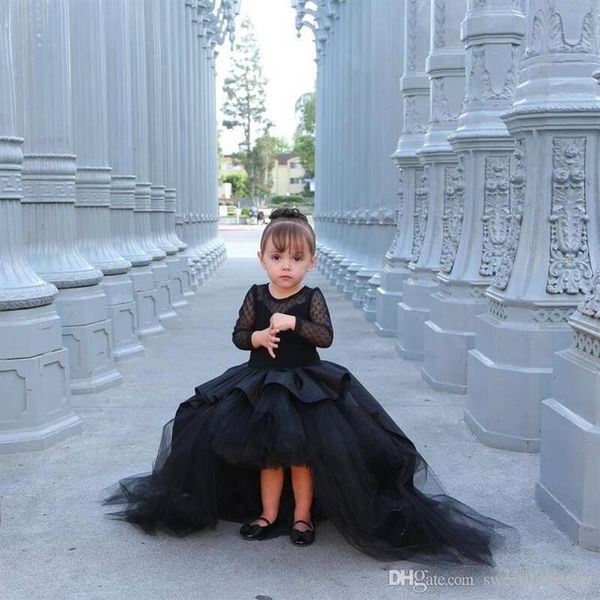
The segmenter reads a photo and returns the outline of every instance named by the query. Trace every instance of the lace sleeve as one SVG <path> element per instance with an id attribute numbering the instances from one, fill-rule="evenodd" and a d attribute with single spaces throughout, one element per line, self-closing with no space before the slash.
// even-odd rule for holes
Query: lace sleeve
<path id="1" fill-rule="evenodd" d="M 232 336 L 232 340 L 235 346 L 243 350 L 252 350 L 251 336 L 254 331 L 255 319 L 255 305 L 254 294 L 255 284 L 248 291 L 240 308 L 238 318 L 235 324 Z"/>
<path id="2" fill-rule="evenodd" d="M 310 320 L 307 320 L 300 317 L 296 317 L 296 325 L 294 331 L 315 346 L 325 348 L 331 346 L 333 339 L 333 331 L 330 316 L 326 302 L 320 288 L 315 287 L 312 294 L 309 312 Z"/>

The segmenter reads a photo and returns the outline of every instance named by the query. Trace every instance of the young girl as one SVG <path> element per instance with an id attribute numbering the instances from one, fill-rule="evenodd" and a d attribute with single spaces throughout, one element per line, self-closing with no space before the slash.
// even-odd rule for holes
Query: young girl
<path id="1" fill-rule="evenodd" d="M 329 312 L 321 290 L 303 285 L 305 274 L 315 266 L 316 252 L 315 235 L 305 216 L 296 209 L 276 209 L 263 232 L 258 256 L 270 282 L 252 286 L 245 295 L 233 333 L 233 342 L 238 348 L 251 351 L 249 360 L 196 387 L 194 396 L 181 404 L 174 418 L 165 425 L 152 473 L 127 478 L 112 486 L 104 504 L 127 504 L 123 510 L 108 514 L 134 523 L 150 534 L 160 529 L 173 535 L 183 535 L 209 527 L 214 528 L 219 519 L 241 523 L 240 536 L 255 541 L 288 534 L 294 545 L 309 545 L 315 540 L 315 523 L 328 518 L 350 544 L 379 560 L 408 559 L 423 563 L 449 562 L 495 564 L 492 551 L 512 540 L 518 545 L 519 536 L 514 528 L 484 515 L 444 493 L 433 472 L 407 436 L 349 370 L 338 364 L 320 359 L 316 347 L 329 347 L 334 337 Z"/>

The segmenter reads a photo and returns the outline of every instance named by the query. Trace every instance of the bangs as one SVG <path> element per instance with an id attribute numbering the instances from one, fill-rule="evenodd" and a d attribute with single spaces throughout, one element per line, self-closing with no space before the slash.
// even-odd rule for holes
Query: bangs
<path id="1" fill-rule="evenodd" d="M 273 245 L 279 253 L 288 250 L 294 254 L 303 254 L 307 249 L 310 255 L 314 255 L 314 245 L 310 231 L 304 226 L 297 222 L 283 221 L 275 225 L 270 232 L 270 238 Z"/>

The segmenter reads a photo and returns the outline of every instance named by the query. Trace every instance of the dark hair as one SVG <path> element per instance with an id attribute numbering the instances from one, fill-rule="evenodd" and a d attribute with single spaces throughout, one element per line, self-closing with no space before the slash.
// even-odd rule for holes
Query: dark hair
<path id="1" fill-rule="evenodd" d="M 273 210 L 270 216 L 270 221 L 263 231 L 260 243 L 260 252 L 264 253 L 267 241 L 271 239 L 273 244 L 278 251 L 281 252 L 288 248 L 296 250 L 302 249 L 305 241 L 308 245 L 312 257 L 316 251 L 316 240 L 314 231 L 309 223 L 307 218 L 301 211 L 296 208 L 289 208 L 285 207 Z"/>

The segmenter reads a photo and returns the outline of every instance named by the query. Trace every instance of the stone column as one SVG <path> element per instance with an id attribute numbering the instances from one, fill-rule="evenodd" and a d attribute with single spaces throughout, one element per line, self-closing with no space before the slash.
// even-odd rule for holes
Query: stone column
<path id="1" fill-rule="evenodd" d="M 512 109 L 503 116 L 509 131 L 516 139 L 506 248 L 497 265 L 494 279 L 486 294 L 489 299 L 489 313 L 477 316 L 475 348 L 469 351 L 466 421 L 480 440 L 494 447 L 531 452 L 539 449 L 541 401 L 552 395 L 551 387 L 554 352 L 569 347 L 571 332 L 566 320 L 592 286 L 592 272 L 598 270 L 600 257 L 598 148 L 600 129 L 600 93 L 592 76 L 600 64 L 598 4 L 595 0 L 529 0 L 526 50 L 520 67 L 519 80 Z"/>
<path id="2" fill-rule="evenodd" d="M 399 101 L 399 86 L 403 62 L 403 36 L 404 0 L 376 0 L 372 3 L 373 21 L 371 40 L 370 71 L 376 74 L 370 87 L 373 120 L 370 136 L 370 165 L 368 169 L 370 216 L 367 232 L 369 243 L 368 259 L 363 269 L 357 273 L 357 287 L 352 304 L 360 306 L 366 319 L 375 322 L 377 290 L 381 282 L 380 272 L 385 263 L 385 254 L 394 236 L 398 210 L 397 187 L 397 169 L 389 157 L 395 148 L 398 136 L 402 129 L 402 107 Z"/>
<path id="3" fill-rule="evenodd" d="M 135 179 L 133 222 L 133 233 L 128 236 L 144 258 L 133 263 L 134 267 L 131 273 L 136 301 L 139 331 L 142 336 L 152 335 L 165 331 L 158 316 L 168 311 L 168 289 L 166 284 L 168 268 L 164 260 L 166 253 L 155 245 L 151 227 L 151 201 L 148 159 L 148 125 L 146 61 L 145 10 L 145 0 L 131 0 L 128 8 L 129 12 L 131 91 L 131 106 L 136 108 L 131 112 L 132 128 L 131 132 L 133 143 L 132 156 Z M 121 213 L 129 217 L 130 213 Z"/>
<path id="4" fill-rule="evenodd" d="M 600 444 L 600 333 L 600 277 L 596 276 L 595 286 L 591 294 L 584 299 L 568 320 L 572 328 L 573 342 L 571 347 L 555 353 L 553 364 L 554 373 L 551 398 L 543 400 L 541 408 L 540 477 L 535 490 L 537 503 L 571 539 L 582 546 L 596 551 L 600 550 Z"/>
<path id="5" fill-rule="evenodd" d="M 521 42 L 525 32 L 525 17 L 511 0 L 469 0 L 468 13 L 461 30 L 466 52 L 466 99 L 456 132 L 448 138 L 461 163 L 463 180 L 450 181 L 444 200 L 441 266 L 438 276 L 439 290 L 432 295 L 430 320 L 425 321 L 423 378 L 434 388 L 457 393 L 466 393 L 467 373 L 467 352 L 475 346 L 475 316 L 487 310 L 488 301 L 484 293 L 495 271 L 495 265 L 504 252 L 506 217 L 509 201 L 510 158 L 514 148 L 514 143 L 499 115 L 512 106 L 521 51 Z"/>
<path id="6" fill-rule="evenodd" d="M 179 33 L 176 15 L 178 3 L 172 1 L 161 4 L 165 52 L 163 58 L 163 71 L 166 84 L 165 101 L 165 135 L 167 151 L 164 155 L 165 165 L 165 178 L 166 184 L 165 199 L 164 229 L 166 240 L 179 250 L 174 256 L 177 262 L 173 261 L 173 282 L 180 299 L 175 301 L 175 306 L 182 306 L 187 304 L 183 297 L 192 295 L 191 276 L 188 264 L 188 258 L 183 252 L 188 246 L 176 235 L 176 211 L 181 215 L 181 203 L 178 176 L 179 172 L 178 168 L 182 153 L 181 136 L 181 128 L 179 120 L 180 105 L 179 100 L 179 56 L 178 45 Z"/>
<path id="7" fill-rule="evenodd" d="M 427 59 L 427 70 L 430 80 L 430 120 L 423 147 L 417 153 L 423 167 L 423 172 L 419 173 L 415 199 L 413 240 L 411 261 L 407 264 L 411 274 L 403 283 L 403 300 L 398 306 L 398 333 L 397 350 L 403 358 L 423 360 L 423 336 L 424 322 L 430 318 L 431 296 L 438 286 L 437 273 L 440 268 L 442 249 L 444 221 L 444 207 L 453 200 L 448 194 L 454 194 L 461 185 L 462 167 L 447 140 L 447 136 L 455 131 L 465 92 L 464 48 L 460 40 L 460 24 L 465 14 L 466 0 L 456 0 L 450 3 L 445 0 L 437 0 L 432 4 L 431 27 L 431 52 Z"/>
<path id="8" fill-rule="evenodd" d="M 133 297 L 133 284 L 128 274 L 133 264 L 118 253 L 111 237 L 111 218 L 110 211 L 111 189 L 111 171 L 108 160 L 106 53 L 106 42 L 102 6 L 98 3 L 84 3 L 70 0 L 71 54 L 71 67 L 73 87 L 76 92 L 73 96 L 74 147 L 77 158 L 76 193 L 76 213 L 78 228 L 78 243 L 83 256 L 93 265 L 102 271 L 104 275 L 101 285 L 107 297 L 112 328 L 113 356 L 118 359 L 142 353 L 144 349 L 137 335 L 137 312 Z"/>
<path id="9" fill-rule="evenodd" d="M 114 367 L 112 352 L 112 334 L 106 295 L 99 284 L 104 275 L 82 256 L 75 242 L 77 235 L 75 220 L 75 194 L 76 158 L 73 152 L 71 86 L 69 64 L 69 21 L 68 0 L 31 0 L 20 4 L 22 15 L 21 43 L 23 128 L 25 141 L 23 167 L 23 209 L 25 240 L 29 262 L 36 272 L 59 289 L 55 307 L 61 317 L 63 342 L 69 350 L 71 393 L 89 393 L 121 383 L 121 377 Z"/>
<path id="10" fill-rule="evenodd" d="M 68 354 L 62 342 L 60 320 L 53 302 L 58 293 L 56 287 L 40 278 L 33 270 L 25 258 L 23 244 L 21 199 L 23 195 L 21 176 L 23 153 L 22 149 L 23 139 L 16 136 L 16 102 L 14 77 L 16 68 L 21 69 L 21 65 L 16 63 L 12 45 L 11 32 L 17 30 L 18 7 L 16 2 L 2 0 L 0 4 L 0 86 L 3 104 L 0 113 L 0 340 L 0 437 L 0 454 L 40 449 L 81 431 L 81 420 L 71 409 L 70 403 Z"/>
<path id="11" fill-rule="evenodd" d="M 386 253 L 386 264 L 381 273 L 381 282 L 377 290 L 375 327 L 379 334 L 388 337 L 396 337 L 398 305 L 403 299 L 402 289 L 403 283 L 411 273 L 407 266 L 412 257 L 412 250 L 414 230 L 414 211 L 418 181 L 422 179 L 423 170 L 416 153 L 423 146 L 429 111 L 429 81 L 426 71 L 426 59 L 430 49 L 430 0 L 406 0 L 404 23 L 404 72 L 400 86 L 402 97 L 403 119 L 403 128 L 396 150 L 392 156 L 400 172 L 398 191 L 400 201 L 395 235 Z"/>
<path id="12" fill-rule="evenodd" d="M 151 203 L 152 211 L 150 215 L 151 227 L 155 244 L 166 253 L 166 261 L 168 272 L 167 285 L 170 309 L 160 313 L 160 319 L 177 316 L 173 309 L 186 303 L 182 295 L 181 278 L 179 274 L 180 265 L 176 255 L 179 249 L 169 241 L 165 233 L 166 165 L 166 157 L 169 151 L 167 128 L 168 100 L 169 96 L 164 69 L 164 55 L 168 53 L 164 37 L 165 30 L 161 8 L 165 4 L 160 0 L 149 0 L 146 4 L 147 79 L 149 144 L 149 169 L 151 185 Z"/>

